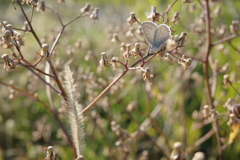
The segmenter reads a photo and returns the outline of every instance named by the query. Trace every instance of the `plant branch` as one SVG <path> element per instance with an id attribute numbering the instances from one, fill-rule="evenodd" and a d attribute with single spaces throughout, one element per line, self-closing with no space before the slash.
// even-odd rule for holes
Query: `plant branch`
<path id="1" fill-rule="evenodd" d="M 205 0 L 205 9 L 204 7 L 205 12 L 206 30 L 206 47 L 204 61 L 204 66 L 203 64 L 204 69 L 205 79 L 205 83 L 207 90 L 208 103 L 209 103 L 212 109 L 216 109 L 215 108 L 213 101 L 214 97 L 212 97 L 211 88 L 209 80 L 210 79 L 209 70 L 209 57 L 212 46 L 211 41 L 211 31 L 210 33 L 211 27 L 210 11 L 209 4 L 209 0 Z M 212 125 L 215 132 L 218 146 L 218 150 L 220 158 L 220 160 L 223 160 L 223 153 L 221 149 L 221 144 L 222 146 L 220 139 L 219 127 L 217 122 L 215 119 Z"/>
<path id="2" fill-rule="evenodd" d="M 212 46 L 214 46 L 222 43 L 225 42 L 229 41 L 239 36 L 238 34 L 233 34 L 233 35 L 226 37 L 213 43 L 212 42 Z"/>

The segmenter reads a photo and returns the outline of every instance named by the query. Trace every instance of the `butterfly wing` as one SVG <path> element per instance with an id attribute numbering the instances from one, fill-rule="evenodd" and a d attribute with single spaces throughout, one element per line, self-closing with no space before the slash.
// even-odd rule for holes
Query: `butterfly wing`
<path id="1" fill-rule="evenodd" d="M 154 23 L 150 21 L 146 21 L 142 23 L 142 27 L 143 33 L 145 38 L 149 44 L 149 45 L 154 46 L 154 34 L 157 28 L 157 25 Z"/>
<path id="2" fill-rule="evenodd" d="M 167 25 L 163 24 L 162 24 L 158 26 L 154 34 L 153 42 L 154 42 L 153 44 L 154 48 L 159 48 L 166 40 L 167 42 L 168 37 L 169 39 L 171 35 L 171 31 L 170 29 Z"/>

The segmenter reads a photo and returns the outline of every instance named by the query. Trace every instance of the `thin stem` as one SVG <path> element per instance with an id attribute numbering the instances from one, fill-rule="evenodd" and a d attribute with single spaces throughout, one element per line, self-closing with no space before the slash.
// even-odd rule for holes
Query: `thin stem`
<path id="1" fill-rule="evenodd" d="M 172 4 L 170 4 L 165 12 L 162 12 L 162 14 L 168 14 L 168 12 L 172 9 L 173 5 L 179 0 L 174 0 Z"/>
<path id="2" fill-rule="evenodd" d="M 32 6 L 32 10 L 30 20 L 31 23 L 32 21 L 32 20 L 34 13 L 34 6 Z"/>
<path id="3" fill-rule="evenodd" d="M 40 39 L 39 39 L 34 30 L 32 26 L 31 22 L 28 18 L 25 12 L 22 7 L 22 5 L 20 1 L 17 1 L 19 6 L 20 6 L 20 8 L 23 14 L 29 25 L 31 32 L 37 41 L 40 47 L 42 46 Z"/>
<path id="4" fill-rule="evenodd" d="M 189 153 L 193 151 L 198 147 L 204 142 L 210 138 L 211 136 L 212 138 L 212 136 L 215 132 L 212 128 L 208 133 L 204 134 L 205 135 L 196 141 L 195 142 L 192 146 L 190 146 L 186 149 L 186 153 Z"/>
<path id="5" fill-rule="evenodd" d="M 212 96 L 210 83 L 209 80 L 210 79 L 209 72 L 209 59 L 210 51 L 212 47 L 211 40 L 211 31 L 210 33 L 211 28 L 210 15 L 209 0 L 205 0 L 205 12 L 206 30 L 206 48 L 204 60 L 204 66 L 205 80 L 205 84 L 207 88 L 208 101 L 212 109 L 216 109 L 215 108 L 213 101 L 214 101 Z M 221 145 L 219 129 L 218 123 L 215 119 L 212 125 L 215 132 L 218 146 L 218 150 L 220 158 L 220 160 L 223 160 L 223 152 L 221 149 Z"/>
<path id="6" fill-rule="evenodd" d="M 44 82 L 42 83 L 44 83 L 55 91 L 59 94 L 62 94 L 62 92 L 58 89 L 51 85 L 50 83 L 46 82 L 44 78 L 43 78 L 33 70 L 29 67 L 25 67 L 28 69 L 42 81 Z"/>
<path id="7" fill-rule="evenodd" d="M 111 84 L 108 84 L 110 85 L 106 87 L 94 100 L 94 101 L 91 102 L 87 107 L 82 110 L 80 114 L 82 114 L 89 110 L 91 108 L 92 108 L 95 103 L 109 90 L 110 90 L 111 87 L 119 80 L 129 71 L 127 70 L 125 70 L 122 74 L 117 77 Z"/>
<path id="8" fill-rule="evenodd" d="M 233 35 L 226 37 L 213 43 L 212 42 L 212 46 L 214 46 L 222 43 L 225 42 L 229 41 L 239 36 L 238 34 L 233 34 Z"/>
<path id="9" fill-rule="evenodd" d="M 240 96 L 240 93 L 232 84 L 231 82 L 230 85 L 239 96 Z"/>

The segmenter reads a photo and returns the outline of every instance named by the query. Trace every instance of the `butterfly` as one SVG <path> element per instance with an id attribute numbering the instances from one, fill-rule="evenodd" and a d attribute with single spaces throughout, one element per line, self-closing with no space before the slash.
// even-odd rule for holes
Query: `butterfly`
<path id="1" fill-rule="evenodd" d="M 150 53 L 154 53 L 158 52 L 161 48 L 161 46 L 164 42 L 168 40 L 168 39 L 171 35 L 171 31 L 169 27 L 165 24 L 158 25 L 150 21 L 146 21 L 142 23 L 142 28 L 144 36 L 146 40 L 151 47 Z"/>

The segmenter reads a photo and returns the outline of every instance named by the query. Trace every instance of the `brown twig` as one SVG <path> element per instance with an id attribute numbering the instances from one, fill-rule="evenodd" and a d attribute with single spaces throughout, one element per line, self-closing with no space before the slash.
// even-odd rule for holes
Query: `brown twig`
<path id="1" fill-rule="evenodd" d="M 212 46 L 211 41 L 211 31 L 210 33 L 211 28 L 210 15 L 209 0 L 205 0 L 205 9 L 204 7 L 205 12 L 206 30 L 206 47 L 204 61 L 204 65 L 203 63 L 205 78 L 205 83 L 207 90 L 208 103 L 209 103 L 212 109 L 216 109 L 215 108 L 213 101 L 214 97 L 212 97 L 211 88 L 209 80 L 210 79 L 209 70 L 209 57 Z M 223 152 L 221 149 L 221 145 L 219 129 L 218 123 L 215 119 L 212 124 L 213 128 L 215 132 L 218 146 L 218 149 L 220 160 L 223 160 Z"/>

